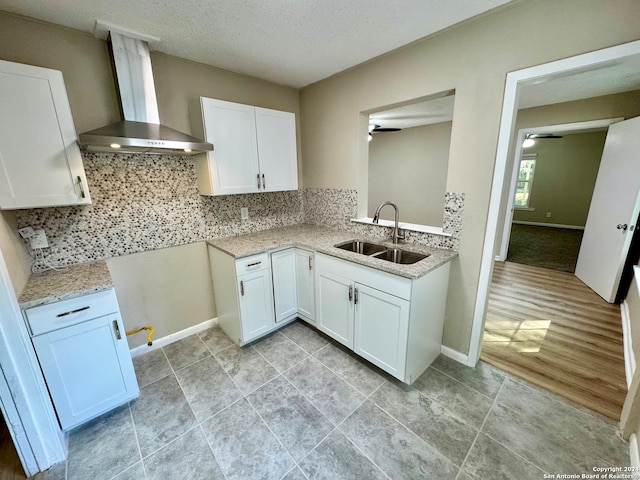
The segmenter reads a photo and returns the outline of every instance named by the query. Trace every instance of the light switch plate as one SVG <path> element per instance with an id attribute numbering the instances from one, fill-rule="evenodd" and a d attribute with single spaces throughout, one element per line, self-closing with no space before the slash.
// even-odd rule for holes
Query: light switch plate
<path id="1" fill-rule="evenodd" d="M 247 220 L 249 219 L 249 215 L 248 208 L 246 207 L 241 207 L 241 219 L 243 220 Z"/>
<path id="2" fill-rule="evenodd" d="M 49 247 L 45 232 L 42 228 L 34 231 L 34 235 L 30 239 L 30 244 L 32 249 L 45 248 Z"/>

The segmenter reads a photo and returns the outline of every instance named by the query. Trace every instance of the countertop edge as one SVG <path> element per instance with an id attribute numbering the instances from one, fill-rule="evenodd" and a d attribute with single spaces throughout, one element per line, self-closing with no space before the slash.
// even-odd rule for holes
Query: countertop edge
<path id="1" fill-rule="evenodd" d="M 245 249 L 240 254 L 224 247 L 224 243 L 239 237 L 246 237 L 262 233 L 257 231 L 255 234 L 249 234 L 236 237 L 232 236 L 215 238 L 206 240 L 206 244 L 229 255 L 235 259 L 239 259 L 254 255 L 291 248 L 300 248 L 327 255 L 380 271 L 413 280 L 418 279 L 458 257 L 458 252 L 451 250 L 409 243 L 401 245 L 401 248 L 421 252 L 436 251 L 439 255 L 431 258 L 431 264 L 422 271 L 416 272 L 402 270 L 393 263 L 352 252 L 341 250 L 332 246 L 320 247 L 298 240 L 278 242 L 274 241 L 266 242 L 258 247 Z M 388 244 L 388 240 L 373 239 L 364 235 L 359 235 L 354 233 L 327 228 L 328 231 L 355 239 L 370 241 L 380 244 Z"/>
<path id="2" fill-rule="evenodd" d="M 108 290 L 114 287 L 112 283 L 94 286 L 79 290 L 74 290 L 64 294 L 58 295 L 53 295 L 37 299 L 19 303 L 19 307 L 24 310 L 61 301 L 75 298 L 90 294 Z"/>

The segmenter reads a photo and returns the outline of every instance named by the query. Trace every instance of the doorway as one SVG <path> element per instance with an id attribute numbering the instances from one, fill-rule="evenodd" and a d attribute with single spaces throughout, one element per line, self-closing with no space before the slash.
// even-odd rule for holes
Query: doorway
<path id="1" fill-rule="evenodd" d="M 507 203 L 499 250 L 495 258 L 499 261 L 507 261 L 574 273 L 581 241 L 602 155 L 608 126 L 625 119 L 619 118 L 526 128 L 518 130 Z M 599 102 L 611 103 L 626 98 L 626 94 L 583 101 L 563 103 L 537 109 L 537 116 L 546 111 L 549 118 L 561 111 L 569 111 L 581 103 L 588 107 Z M 521 109 L 517 114 L 526 120 L 528 109 Z"/>
<path id="2" fill-rule="evenodd" d="M 480 357 L 486 321 L 490 327 L 495 320 L 497 310 L 501 316 L 505 309 L 515 313 L 513 318 L 497 318 L 504 328 L 511 327 L 514 337 L 509 340 L 515 350 L 519 348 L 530 357 L 538 349 L 544 349 L 542 340 L 559 337 L 551 318 L 559 312 L 547 312 L 546 318 L 528 318 L 531 308 L 540 315 L 544 301 L 565 308 L 569 315 L 575 315 L 575 309 L 582 307 L 590 311 L 587 315 L 593 315 L 600 307 L 589 298 L 574 290 L 573 281 L 578 281 L 571 274 L 559 272 L 559 279 L 544 271 L 509 268 L 508 262 L 494 266 L 495 258 L 506 259 L 504 231 L 512 226 L 504 220 L 514 194 L 510 190 L 515 158 L 521 159 L 522 143 L 527 132 L 516 127 L 516 119 L 520 120 L 518 111 L 536 92 L 540 93 L 545 85 L 554 88 L 554 101 L 572 101 L 602 95 L 609 95 L 640 88 L 640 41 L 515 72 L 508 74 L 489 211 L 489 215 L 482 260 L 480 280 L 468 362 L 474 365 Z M 621 68 L 635 74 L 622 76 L 634 83 L 615 91 L 610 88 L 621 87 L 620 82 L 598 82 L 589 80 L 589 75 L 596 79 L 611 78 Z M 614 311 L 611 330 L 616 338 L 614 350 L 621 352 L 622 332 L 619 312 Z M 587 386 L 596 384 L 593 367 L 582 365 Z M 617 382 L 625 389 L 623 364 L 616 360 Z M 493 272 L 503 280 L 503 285 L 491 291 Z M 579 365 L 579 361 L 569 355 L 565 360 L 569 366 Z M 565 348 L 569 351 L 575 341 L 565 335 Z M 579 376 L 570 369 L 563 372 L 564 379 Z M 604 334 L 594 331 L 592 322 L 586 321 L 585 328 L 592 333 Z M 557 85 L 568 87 L 566 97 L 559 96 L 563 89 Z M 544 373 L 555 369 L 547 362 Z M 492 353 L 485 337 L 487 357 Z M 572 88 L 572 81 L 578 79 L 579 88 Z M 591 86 L 607 90 L 588 91 Z M 542 292 L 546 298 L 538 298 L 536 294 Z M 530 372 L 536 371 L 532 366 L 527 365 Z M 567 297 L 558 294 L 563 292 L 571 294 Z M 512 290 L 504 289 L 507 282 Z M 551 390 L 548 384 L 538 383 Z"/>
<path id="3" fill-rule="evenodd" d="M 494 267 L 483 340 L 482 360 L 610 418 L 618 420 L 626 394 L 622 333 L 619 310 L 602 299 L 574 276 L 580 244 L 600 166 L 608 125 L 622 118 L 539 128 L 537 135 L 525 128 L 521 157 L 514 157 L 514 172 L 510 191 L 512 208 L 507 211 L 501 249 Z M 571 109 L 570 103 L 548 107 L 548 112 Z"/>

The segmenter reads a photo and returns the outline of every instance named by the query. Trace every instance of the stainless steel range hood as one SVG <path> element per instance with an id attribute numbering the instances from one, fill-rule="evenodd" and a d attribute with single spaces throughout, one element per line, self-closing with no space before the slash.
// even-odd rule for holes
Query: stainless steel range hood
<path id="1" fill-rule="evenodd" d="M 213 150 L 212 144 L 160 124 L 148 45 L 146 41 L 111 30 L 109 43 L 112 53 L 124 121 L 86 132 L 79 135 L 79 142 L 82 149 L 89 152 L 148 153 L 158 154 L 189 155 Z"/>

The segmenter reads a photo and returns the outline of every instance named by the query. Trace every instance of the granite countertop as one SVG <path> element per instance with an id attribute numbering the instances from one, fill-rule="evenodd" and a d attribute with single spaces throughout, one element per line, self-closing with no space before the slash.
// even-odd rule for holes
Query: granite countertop
<path id="1" fill-rule="evenodd" d="M 50 270 L 40 273 L 32 274 L 19 298 L 20 308 L 26 309 L 88 294 L 109 289 L 114 285 L 105 261 L 93 262 L 73 265 L 64 270 Z"/>
<path id="2" fill-rule="evenodd" d="M 354 239 L 362 240 L 382 245 L 393 246 L 391 241 L 359 235 L 352 232 L 342 231 L 320 226 L 302 224 L 286 227 L 276 228 L 244 235 L 210 239 L 207 243 L 237 258 L 263 253 L 270 250 L 292 247 L 306 248 L 366 266 L 411 279 L 419 278 L 456 257 L 458 253 L 451 250 L 406 243 L 399 246 L 404 250 L 426 254 L 430 254 L 427 258 L 410 265 L 402 265 L 356 253 L 334 248 L 335 244 Z"/>

